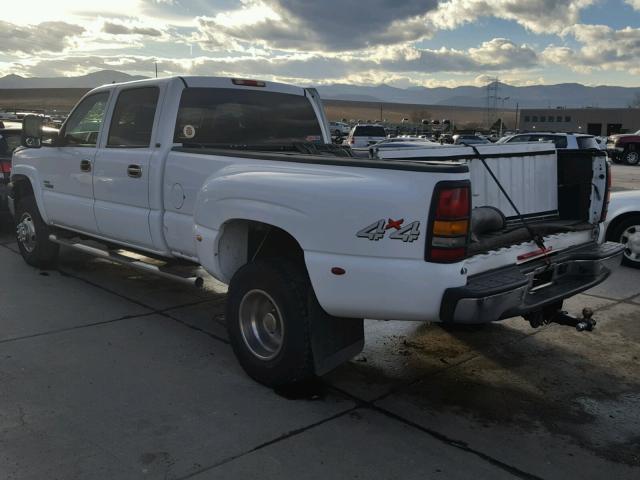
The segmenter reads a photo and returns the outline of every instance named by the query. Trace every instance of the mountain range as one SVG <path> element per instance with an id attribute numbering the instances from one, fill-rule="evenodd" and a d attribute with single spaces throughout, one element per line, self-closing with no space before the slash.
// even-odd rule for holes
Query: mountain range
<path id="1" fill-rule="evenodd" d="M 640 87 L 597 86 L 593 87 L 575 83 L 567 83 L 552 85 L 514 86 L 498 82 L 495 95 L 499 97 L 498 107 L 514 109 L 517 103 L 521 107 L 539 107 L 543 108 L 560 106 L 569 107 L 627 107 L 640 97 Z M 406 88 L 401 88 L 385 85 L 360 86 L 344 84 L 335 84 L 316 87 L 324 99 L 376 102 L 477 107 L 487 106 L 487 87 L 463 86 L 453 88 L 441 87 L 430 88 L 417 86 Z M 82 76 L 72 77 L 22 77 L 18 75 L 9 75 L 0 78 L 0 89 L 61 88 L 91 88 L 108 83 L 136 80 L 146 78 L 141 76 L 134 76 L 114 70 L 103 70 Z"/>
<path id="2" fill-rule="evenodd" d="M 0 89 L 69 88 L 93 88 L 104 84 L 130 81 L 143 79 L 148 77 L 138 76 L 134 76 L 121 72 L 113 70 L 102 70 L 85 75 L 73 77 L 24 77 L 13 74 L 8 75 L 0 78 Z"/>
<path id="3" fill-rule="evenodd" d="M 568 83 L 552 85 L 514 86 L 498 82 L 496 92 L 498 108 L 515 109 L 516 105 L 529 108 L 568 107 L 600 107 L 604 108 L 627 107 L 640 97 L 640 87 L 636 88 L 609 86 L 601 86 L 591 87 L 576 83 Z M 388 85 L 362 86 L 338 84 L 317 87 L 322 98 L 341 100 L 353 100 L 362 101 L 474 107 L 487 107 L 487 87 L 463 86 L 453 88 L 441 87 L 432 88 L 422 87 L 397 88 Z"/>

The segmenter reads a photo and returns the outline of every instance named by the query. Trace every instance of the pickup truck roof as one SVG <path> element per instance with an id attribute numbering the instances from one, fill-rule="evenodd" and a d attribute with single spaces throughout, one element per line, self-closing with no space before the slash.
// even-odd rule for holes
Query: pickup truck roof
<path id="1" fill-rule="evenodd" d="M 200 88 L 221 88 L 256 89 L 296 95 L 305 95 L 305 89 L 301 87 L 269 81 L 241 79 L 231 79 L 227 77 L 191 76 L 177 76 L 156 79 L 156 78 L 111 84 L 106 84 L 92 91 L 93 92 L 101 90 L 110 90 L 116 87 L 125 87 L 153 85 L 159 85 L 165 83 L 169 83 L 182 82 L 185 87 Z M 250 84 L 255 82 L 255 85 Z"/>

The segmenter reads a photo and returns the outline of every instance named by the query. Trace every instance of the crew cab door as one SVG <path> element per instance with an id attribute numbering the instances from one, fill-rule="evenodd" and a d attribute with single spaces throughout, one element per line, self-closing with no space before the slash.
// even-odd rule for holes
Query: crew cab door
<path id="1" fill-rule="evenodd" d="M 150 160 L 153 153 L 152 144 L 152 135 L 160 92 L 157 86 L 124 88 L 116 92 L 117 96 L 104 143 L 104 147 L 99 149 L 96 156 L 93 180 L 95 201 L 94 208 L 98 231 L 102 236 L 137 246 L 154 249 L 149 222 L 150 207 L 149 198 Z"/>
<path id="2" fill-rule="evenodd" d="M 84 232 L 93 233 L 98 232 L 93 209 L 93 186 L 92 179 L 94 162 L 110 95 L 110 92 L 98 92 L 83 99 L 74 109 L 63 128 L 56 146 L 51 148 L 51 154 L 41 163 L 42 187 L 44 203 L 50 222 Z"/>

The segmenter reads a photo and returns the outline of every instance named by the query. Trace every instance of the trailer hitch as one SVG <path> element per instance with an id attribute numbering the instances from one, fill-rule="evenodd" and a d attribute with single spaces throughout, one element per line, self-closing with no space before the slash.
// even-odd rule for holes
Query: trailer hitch
<path id="1" fill-rule="evenodd" d="M 596 325 L 596 320 L 592 318 L 594 313 L 592 309 L 588 308 L 583 308 L 581 318 L 573 316 L 562 310 L 548 311 L 550 310 L 541 310 L 528 314 L 524 317 L 530 324 L 534 328 L 538 328 L 552 323 L 574 327 L 578 332 L 587 331 L 592 331 Z"/>

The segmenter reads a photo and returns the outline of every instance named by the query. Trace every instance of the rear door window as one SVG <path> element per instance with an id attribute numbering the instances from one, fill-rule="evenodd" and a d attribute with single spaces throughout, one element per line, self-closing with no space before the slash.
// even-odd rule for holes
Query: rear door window
<path id="1" fill-rule="evenodd" d="M 374 137 L 386 137 L 386 133 L 383 127 L 371 126 L 359 126 L 355 128 L 354 136 Z"/>
<path id="2" fill-rule="evenodd" d="M 287 145 L 296 142 L 322 141 L 322 131 L 314 110 L 309 100 L 303 95 L 286 94 L 277 92 L 219 88 L 186 88 L 182 94 L 174 135 L 174 143 L 193 144 L 216 147 Z"/>
<path id="3" fill-rule="evenodd" d="M 159 94 L 158 87 L 131 88 L 120 92 L 112 117 L 109 132 L 107 147 L 118 147 L 141 148 L 150 146 L 153 125 Z"/>

